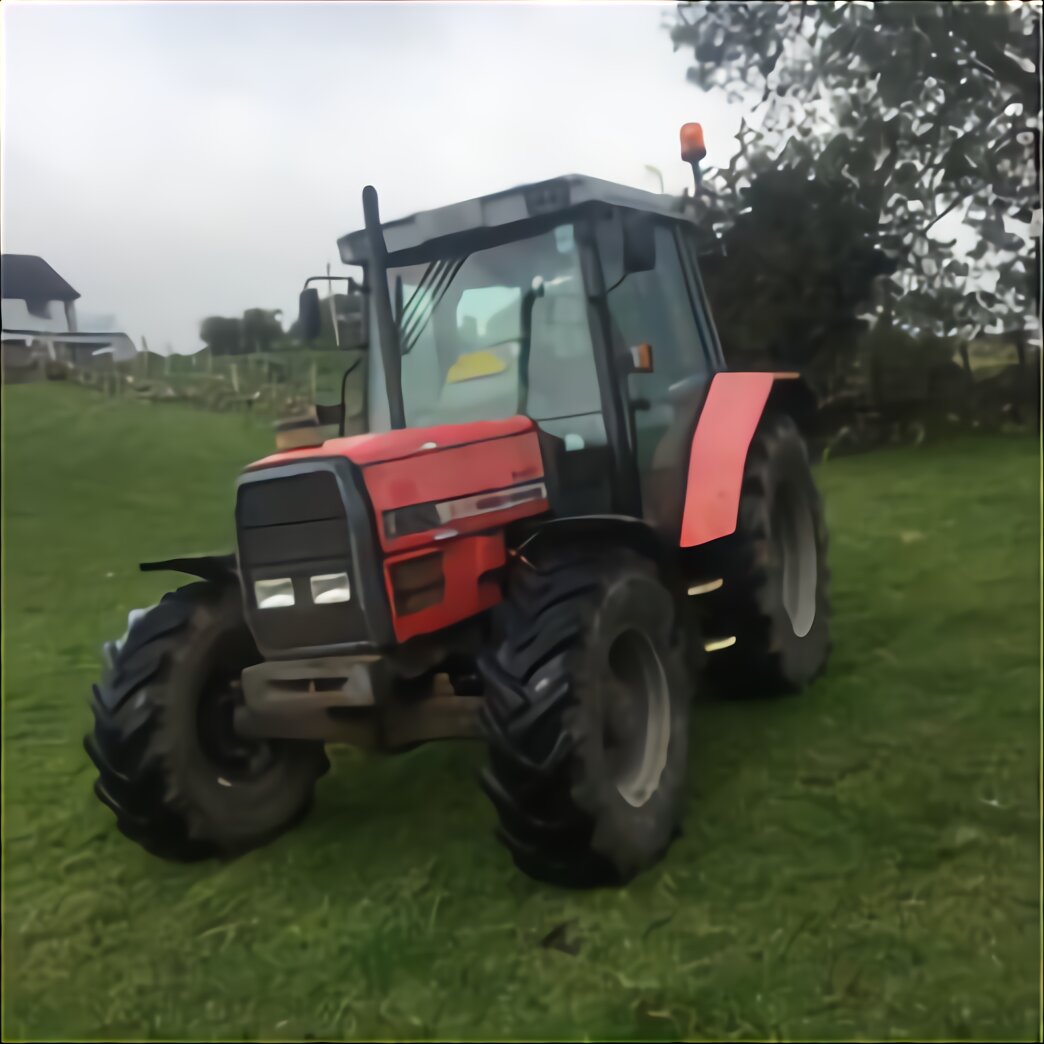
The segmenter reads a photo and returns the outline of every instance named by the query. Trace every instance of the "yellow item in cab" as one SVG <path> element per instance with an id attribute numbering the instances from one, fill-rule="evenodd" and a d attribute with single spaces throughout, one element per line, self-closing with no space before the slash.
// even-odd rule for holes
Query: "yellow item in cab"
<path id="1" fill-rule="evenodd" d="M 456 383 L 496 375 L 504 372 L 507 368 L 506 362 L 491 351 L 485 349 L 460 356 L 449 369 L 446 380 L 447 384 Z"/>

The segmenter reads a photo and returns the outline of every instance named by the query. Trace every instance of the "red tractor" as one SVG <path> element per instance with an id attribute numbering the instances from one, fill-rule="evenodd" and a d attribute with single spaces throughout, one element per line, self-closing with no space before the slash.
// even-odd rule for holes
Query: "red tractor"
<path id="1" fill-rule="evenodd" d="M 826 528 L 802 433 L 815 412 L 810 393 L 796 374 L 728 371 L 707 305 L 698 267 L 695 227 L 683 200 L 568 175 L 381 224 L 374 188 L 362 192 L 366 227 L 339 240 L 341 260 L 363 271 L 349 286 L 362 303 L 367 366 L 363 413 L 348 417 L 343 392 L 339 406 L 316 406 L 316 425 L 296 432 L 297 444 L 247 466 L 237 481 L 235 554 L 145 563 L 199 578 L 131 617 L 124 638 L 106 645 L 107 669 L 93 691 L 94 728 L 84 743 L 99 772 L 95 793 L 114 812 L 122 832 L 156 854 L 178 859 L 234 854 L 271 839 L 306 813 L 332 741 L 398 751 L 437 738 L 482 736 L 490 754 L 481 782 L 499 817 L 499 837 L 523 871 L 571 886 L 623 882 L 660 859 L 679 829 L 686 790 L 690 704 L 709 674 L 732 691 L 764 693 L 802 688 L 823 668 L 830 646 Z M 319 293 L 307 283 L 301 297 L 303 327 L 318 332 Z M 687 124 L 682 155 L 697 168 L 703 137 Z M 333 423 L 339 437 L 315 437 Z"/>

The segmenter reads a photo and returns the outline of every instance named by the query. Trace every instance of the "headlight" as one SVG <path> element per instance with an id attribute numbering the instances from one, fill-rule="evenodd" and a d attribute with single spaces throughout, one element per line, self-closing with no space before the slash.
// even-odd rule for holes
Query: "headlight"
<path id="1" fill-rule="evenodd" d="M 254 581 L 254 591 L 256 603 L 259 609 L 265 609 L 294 606 L 295 602 L 293 583 L 291 578 L 278 578 Z"/>
<path id="2" fill-rule="evenodd" d="M 317 605 L 348 602 L 350 598 L 350 587 L 348 575 L 343 572 L 338 573 L 317 575 L 310 578 L 311 595 L 313 603 Z"/>

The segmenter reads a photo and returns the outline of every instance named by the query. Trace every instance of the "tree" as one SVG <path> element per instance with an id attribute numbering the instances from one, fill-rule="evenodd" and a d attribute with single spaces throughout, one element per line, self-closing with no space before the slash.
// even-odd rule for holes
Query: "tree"
<path id="1" fill-rule="evenodd" d="M 692 48 L 695 63 L 687 75 L 699 88 L 725 90 L 734 101 L 745 91 L 757 98 L 755 121 L 742 121 L 736 158 L 716 179 L 735 198 L 770 170 L 850 186 L 850 201 L 874 221 L 880 246 L 897 262 L 896 278 L 886 281 L 880 305 L 887 313 L 900 300 L 903 318 L 939 333 L 971 336 L 983 325 L 1022 325 L 1039 306 L 1039 227 L 1030 234 L 1038 199 L 1040 140 L 1039 89 L 1035 63 L 1040 41 L 1039 4 L 884 2 L 873 4 L 742 3 L 681 5 L 670 29 L 675 48 Z M 937 237 L 937 223 L 956 210 L 979 238 L 965 259 Z M 945 294 L 950 306 L 945 312 L 918 307 Z"/>
<path id="2" fill-rule="evenodd" d="M 857 316 L 871 305 L 875 278 L 894 271 L 894 264 L 876 248 L 876 213 L 854 200 L 848 186 L 828 177 L 809 180 L 793 170 L 766 170 L 736 195 L 700 195 L 701 227 L 719 228 L 720 239 L 707 235 L 701 265 L 716 324 L 732 365 L 744 368 L 801 369 L 824 392 L 830 392 L 849 364 L 864 324 Z"/>
<path id="3" fill-rule="evenodd" d="M 272 351 L 285 334 L 278 318 L 282 311 L 254 308 L 246 310 L 241 318 L 214 316 L 204 319 L 200 328 L 200 337 L 215 355 L 232 355 Z"/>
<path id="4" fill-rule="evenodd" d="M 214 355 L 228 355 L 239 354 L 243 350 L 242 323 L 239 318 L 216 316 L 210 316 L 203 320 L 200 329 L 200 337 Z"/>
<path id="5" fill-rule="evenodd" d="M 271 350 L 277 340 L 281 338 L 284 332 L 279 317 L 282 313 L 280 309 L 270 310 L 251 308 L 244 312 L 241 323 L 242 334 L 245 350 L 249 352 L 266 352 Z"/>

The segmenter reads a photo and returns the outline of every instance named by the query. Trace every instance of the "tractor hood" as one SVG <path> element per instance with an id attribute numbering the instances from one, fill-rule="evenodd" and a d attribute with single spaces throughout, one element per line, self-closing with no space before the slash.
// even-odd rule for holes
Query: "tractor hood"
<path id="1" fill-rule="evenodd" d="M 536 430 L 533 421 L 522 415 L 501 420 L 483 421 L 462 424 L 402 429 L 329 439 L 318 445 L 286 450 L 267 456 L 249 465 L 247 470 L 294 463 L 313 458 L 345 457 L 361 467 L 407 458 L 432 452 L 524 434 Z"/>
<path id="2" fill-rule="evenodd" d="M 239 483 L 259 481 L 269 471 L 273 478 L 303 470 L 351 467 L 359 476 L 378 523 L 380 544 L 386 552 L 399 552 L 431 544 L 438 540 L 484 530 L 510 520 L 547 511 L 548 503 L 539 435 L 532 419 L 516 416 L 500 420 L 397 430 L 328 440 L 320 445 L 285 450 L 261 459 L 247 468 Z"/>

